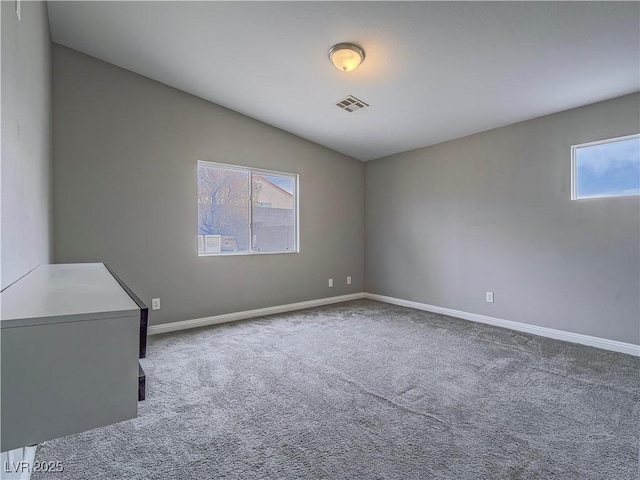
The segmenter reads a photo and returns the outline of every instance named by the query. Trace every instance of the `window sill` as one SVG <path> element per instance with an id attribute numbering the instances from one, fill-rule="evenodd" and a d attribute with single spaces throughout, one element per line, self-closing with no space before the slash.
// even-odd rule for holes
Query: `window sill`
<path id="1" fill-rule="evenodd" d="M 264 255 L 269 255 L 290 254 L 301 253 L 297 249 L 296 251 L 276 252 L 231 252 L 209 253 L 199 253 L 197 257 L 218 257 L 241 256 Z"/>

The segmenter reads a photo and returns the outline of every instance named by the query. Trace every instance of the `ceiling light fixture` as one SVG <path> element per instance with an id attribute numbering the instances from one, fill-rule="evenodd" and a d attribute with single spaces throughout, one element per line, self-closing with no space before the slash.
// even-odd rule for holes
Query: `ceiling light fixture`
<path id="1" fill-rule="evenodd" d="M 347 72 L 355 69 L 361 64 L 365 57 L 365 53 L 359 46 L 349 43 L 340 43 L 333 46 L 329 51 L 329 58 L 336 68 L 342 71 Z"/>

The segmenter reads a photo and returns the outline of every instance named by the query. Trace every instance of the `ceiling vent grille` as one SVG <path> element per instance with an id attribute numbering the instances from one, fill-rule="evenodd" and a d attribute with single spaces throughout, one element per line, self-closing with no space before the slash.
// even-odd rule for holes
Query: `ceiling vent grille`
<path id="1" fill-rule="evenodd" d="M 350 95 L 345 98 L 337 103 L 336 104 L 337 106 L 350 113 L 352 112 L 370 106 L 367 103 L 351 95 Z"/>

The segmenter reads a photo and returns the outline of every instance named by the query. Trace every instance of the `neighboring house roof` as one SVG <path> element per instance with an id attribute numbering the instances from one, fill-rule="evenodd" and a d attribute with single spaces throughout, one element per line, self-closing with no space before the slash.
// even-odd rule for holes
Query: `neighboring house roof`
<path id="1" fill-rule="evenodd" d="M 269 180 L 263 176 L 258 174 L 259 175 L 255 175 L 255 177 L 259 178 L 270 186 L 285 194 L 291 198 L 293 198 L 293 194 L 287 191 Z"/>

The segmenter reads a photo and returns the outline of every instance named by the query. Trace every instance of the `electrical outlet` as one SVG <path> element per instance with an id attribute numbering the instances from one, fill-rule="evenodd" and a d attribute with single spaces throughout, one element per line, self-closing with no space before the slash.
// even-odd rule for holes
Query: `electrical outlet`
<path id="1" fill-rule="evenodd" d="M 153 298 L 152 301 L 152 310 L 159 310 L 160 308 L 160 298 Z"/>
<path id="2" fill-rule="evenodd" d="M 486 292 L 486 302 L 489 303 L 493 303 L 494 301 L 494 293 L 492 292 Z"/>
<path id="3" fill-rule="evenodd" d="M 333 287 L 333 279 L 328 279 L 328 287 Z"/>
<path id="4" fill-rule="evenodd" d="M 349 285 L 352 283 L 352 278 L 351 276 L 347 276 L 346 279 L 346 284 Z"/>

